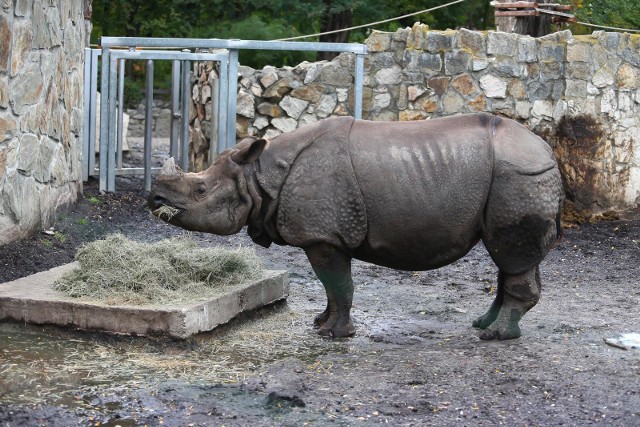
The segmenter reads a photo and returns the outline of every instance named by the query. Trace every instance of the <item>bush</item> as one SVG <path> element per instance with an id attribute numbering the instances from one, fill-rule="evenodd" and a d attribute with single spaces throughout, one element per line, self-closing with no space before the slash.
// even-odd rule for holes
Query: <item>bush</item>
<path id="1" fill-rule="evenodd" d="M 144 87 L 142 83 L 138 81 L 134 81 L 129 78 L 125 77 L 124 81 L 123 96 L 123 104 L 126 109 L 135 109 L 138 105 L 145 97 Z"/>

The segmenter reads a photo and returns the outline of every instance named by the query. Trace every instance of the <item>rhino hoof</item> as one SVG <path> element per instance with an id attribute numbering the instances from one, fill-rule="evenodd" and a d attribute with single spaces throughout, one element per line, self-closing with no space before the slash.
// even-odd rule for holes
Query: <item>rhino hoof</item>
<path id="1" fill-rule="evenodd" d="M 501 341 L 504 340 L 519 338 L 521 336 L 521 332 L 519 327 L 517 323 L 513 323 L 502 329 L 498 328 L 490 327 L 484 330 L 479 336 L 480 339 L 485 340 L 492 340 L 496 339 Z"/>
<path id="2" fill-rule="evenodd" d="M 488 313 L 479 317 L 475 320 L 473 321 L 472 326 L 475 328 L 482 329 L 482 330 L 486 329 L 492 324 L 496 317 L 495 315 L 491 315 Z"/>
<path id="3" fill-rule="evenodd" d="M 314 317 L 314 323 L 315 327 L 321 327 L 328 321 L 329 317 L 329 312 L 330 311 L 326 310 Z"/>
<path id="4" fill-rule="evenodd" d="M 336 327 L 330 328 L 320 327 L 318 331 L 319 335 L 332 338 L 345 338 L 354 336 L 356 331 L 354 326 L 350 323 L 343 327 Z"/>

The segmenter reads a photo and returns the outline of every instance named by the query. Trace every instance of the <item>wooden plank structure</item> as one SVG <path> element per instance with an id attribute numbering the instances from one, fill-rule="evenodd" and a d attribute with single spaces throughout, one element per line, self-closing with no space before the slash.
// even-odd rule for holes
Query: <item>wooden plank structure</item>
<path id="1" fill-rule="evenodd" d="M 544 3 L 525 1 L 515 1 L 517 2 L 502 3 L 494 2 L 490 3 L 495 7 L 495 17 L 536 17 L 542 15 L 550 15 L 553 23 L 574 22 L 577 20 L 575 16 L 565 12 L 573 10 L 573 6 L 556 3 Z"/>
<path id="2" fill-rule="evenodd" d="M 500 31 L 515 32 L 521 34 L 526 34 L 535 37 L 543 36 L 550 32 L 550 24 L 560 24 L 574 22 L 578 21 L 572 13 L 566 13 L 573 10 L 573 6 L 556 3 L 552 3 L 551 0 L 525 1 L 495 0 L 490 3 L 495 9 L 496 25 Z"/>

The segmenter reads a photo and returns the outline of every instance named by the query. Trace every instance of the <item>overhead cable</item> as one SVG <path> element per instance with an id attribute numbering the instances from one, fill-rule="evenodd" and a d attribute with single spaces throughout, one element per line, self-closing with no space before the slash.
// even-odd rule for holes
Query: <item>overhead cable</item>
<path id="1" fill-rule="evenodd" d="M 315 34 L 285 38 L 275 40 L 277 41 L 287 41 L 300 39 L 313 37 L 330 34 L 343 32 L 348 31 L 355 29 L 363 28 L 373 26 L 380 24 L 394 21 L 413 16 L 424 13 L 427 13 L 438 9 L 447 7 L 464 1 L 466 0 L 456 0 L 451 2 L 428 9 L 384 20 L 367 24 L 336 30 L 330 31 Z"/>

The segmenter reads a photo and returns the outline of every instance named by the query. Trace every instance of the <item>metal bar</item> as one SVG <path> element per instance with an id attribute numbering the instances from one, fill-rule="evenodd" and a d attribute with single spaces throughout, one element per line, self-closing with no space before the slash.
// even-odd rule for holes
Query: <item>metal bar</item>
<path id="1" fill-rule="evenodd" d="M 228 77 L 228 90 L 227 111 L 229 111 L 227 119 L 227 135 L 225 149 L 233 147 L 236 142 L 236 120 L 238 72 L 238 49 L 231 49 L 229 52 Z"/>
<path id="2" fill-rule="evenodd" d="M 118 83 L 117 122 L 117 133 L 116 156 L 116 168 L 122 168 L 123 158 L 123 136 L 126 131 L 123 127 L 124 105 L 124 82 L 125 60 L 121 58 L 118 62 Z"/>
<path id="3" fill-rule="evenodd" d="M 151 187 L 151 174 L 150 172 L 152 156 L 152 136 L 153 114 L 153 82 L 154 64 L 152 59 L 147 60 L 146 73 L 146 90 L 145 94 L 146 98 L 145 109 L 145 121 L 144 144 L 144 185 L 145 191 L 150 191 Z"/>
<path id="4" fill-rule="evenodd" d="M 216 60 L 222 57 L 226 56 L 226 54 L 203 53 L 179 52 L 163 51 L 159 50 L 153 51 L 131 51 L 115 50 L 111 52 L 116 58 L 121 59 L 119 58 L 138 60 L 156 59 L 169 60 L 180 60 L 199 61 Z"/>
<path id="5" fill-rule="evenodd" d="M 109 104 L 108 100 L 109 84 L 108 72 L 109 68 L 110 52 L 110 47 L 103 47 L 102 56 L 101 96 L 101 111 L 100 134 L 99 181 L 99 191 L 107 191 L 107 159 L 109 124 L 109 117 L 108 110 Z"/>
<path id="6" fill-rule="evenodd" d="M 190 78 L 190 61 L 182 61 L 182 98 L 181 137 L 180 162 L 180 166 L 185 172 L 188 171 L 189 163 L 189 109 L 191 97 Z"/>
<path id="7" fill-rule="evenodd" d="M 362 106 L 363 94 L 364 68 L 364 54 L 356 54 L 355 63 L 354 91 L 354 115 L 355 119 L 362 119 L 362 112 L 363 104 Z"/>
<path id="8" fill-rule="evenodd" d="M 146 169 L 142 167 L 138 167 L 134 168 L 125 168 L 116 170 L 116 175 L 121 176 L 129 176 L 142 175 L 144 174 Z M 149 169 L 152 176 L 157 175 L 161 169 L 160 167 L 153 167 Z"/>
<path id="9" fill-rule="evenodd" d="M 219 133 L 219 126 L 220 122 L 219 118 L 220 88 L 220 83 L 221 81 L 218 75 L 218 79 L 211 79 L 211 122 L 208 159 L 208 165 L 213 164 L 214 159 L 218 153 L 220 143 L 222 139 Z"/>
<path id="10" fill-rule="evenodd" d="M 179 124 L 181 115 L 180 112 L 180 76 L 181 64 L 179 60 L 174 60 L 172 63 L 171 98 L 171 108 L 170 137 L 170 156 L 176 158 L 178 153 L 179 135 Z"/>
<path id="11" fill-rule="evenodd" d="M 107 191 L 111 192 L 115 192 L 115 178 L 116 130 L 116 121 L 117 107 L 116 103 L 117 68 L 117 58 L 110 57 L 109 67 L 107 71 L 108 75 L 109 88 L 108 117 L 109 127 L 107 143 L 107 150 L 100 153 L 102 158 L 103 156 L 107 157 Z"/>
<path id="12" fill-rule="evenodd" d="M 218 95 L 218 114 L 216 118 L 218 125 L 218 130 L 217 145 L 215 148 L 218 153 L 222 152 L 227 144 L 228 136 L 229 133 L 228 128 L 229 121 L 228 117 L 229 113 L 228 105 L 229 99 L 229 91 L 230 87 L 229 82 L 229 58 L 227 57 L 224 61 L 220 61 L 219 70 Z M 233 137 L 235 140 L 235 133 Z"/>
<path id="13" fill-rule="evenodd" d="M 96 175 L 95 171 L 96 149 L 95 151 L 96 134 L 101 131 L 96 129 L 96 125 L 98 112 L 97 110 L 98 80 L 98 58 L 101 54 L 101 50 L 95 49 L 92 51 L 91 70 L 91 85 L 90 92 L 91 96 L 90 111 L 90 120 L 89 143 L 87 155 L 89 161 L 88 165 L 89 175 Z"/>
<path id="14" fill-rule="evenodd" d="M 347 52 L 366 54 L 367 50 L 366 45 L 353 43 L 331 43 L 309 42 L 281 41 L 241 40 L 207 39 L 181 38 L 158 38 L 136 37 L 101 37 L 100 42 L 102 46 L 113 47 L 111 46 L 132 47 L 142 46 L 152 48 L 160 48 L 164 47 L 183 48 L 210 49 L 214 48 L 233 49 L 285 50 L 300 51 L 314 51 Z"/>
<path id="15" fill-rule="evenodd" d="M 95 113 L 90 106 L 92 97 L 91 86 L 91 81 L 92 53 L 90 48 L 85 48 L 84 62 L 83 103 L 84 116 L 83 121 L 82 159 L 82 180 L 87 181 L 89 177 L 89 145 L 90 123 L 90 116 Z"/>

